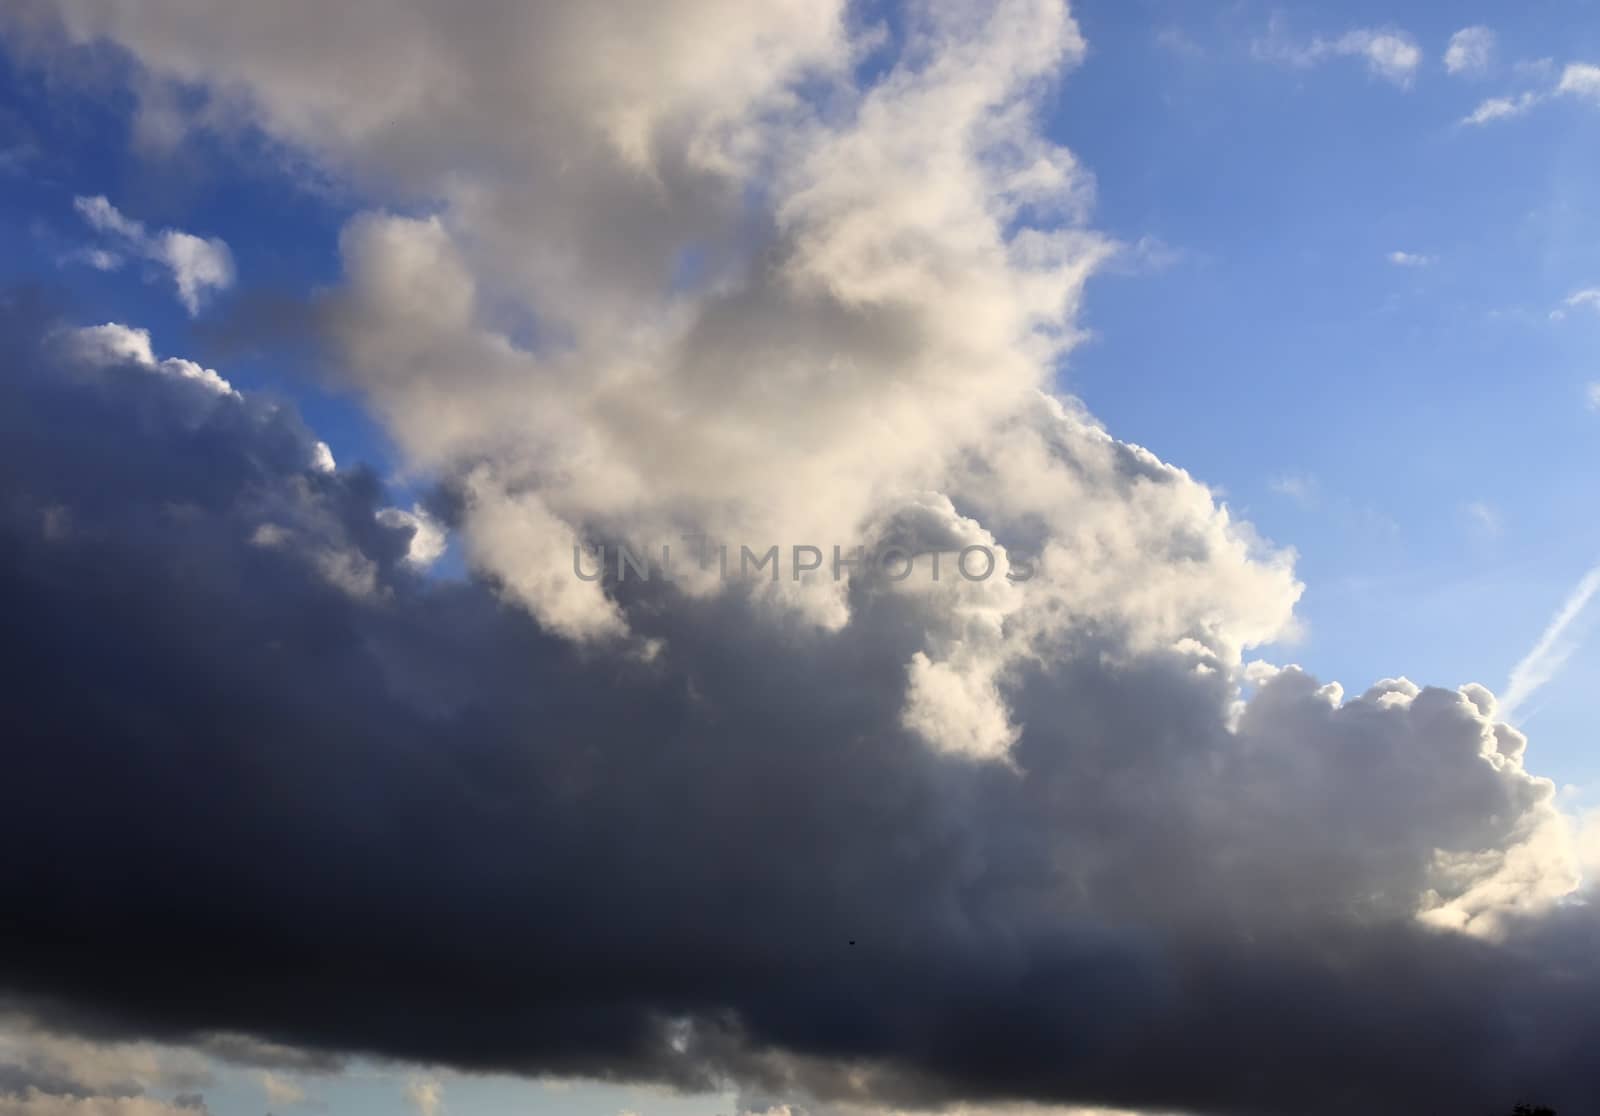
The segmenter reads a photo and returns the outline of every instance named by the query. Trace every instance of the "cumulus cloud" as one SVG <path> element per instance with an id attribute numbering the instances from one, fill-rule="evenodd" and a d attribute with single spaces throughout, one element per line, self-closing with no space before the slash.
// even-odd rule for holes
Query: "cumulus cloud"
<path id="1" fill-rule="evenodd" d="M 408 512 L 361 466 L 339 468 L 291 409 L 165 373 L 148 335 L 130 327 L 37 328 L 38 308 L 11 307 L 0 388 L 0 668 L 25 701 L 5 711 L 16 767 L 0 786 L 0 840 L 33 854 L 0 863 L 0 883 L 25 917 L 1 928 L 0 985 L 34 1011 L 132 1033 L 249 1035 L 315 1052 L 356 1049 L 429 1064 L 728 1087 L 783 1104 L 911 1109 L 1007 1101 L 1308 1115 L 1591 1097 L 1599 1084 L 1581 1039 L 1599 1023 L 1594 923 L 1554 794 L 1487 690 L 1386 680 L 1353 698 L 1295 668 L 1246 667 L 1246 653 L 1294 633 L 1294 554 L 1261 538 L 1196 477 L 1107 431 L 1054 383 L 1079 338 L 1082 290 L 1116 247 L 1091 227 L 1094 180 L 1040 125 L 1054 84 L 1086 51 L 1070 13 L 1052 0 L 914 4 L 891 42 L 831 3 L 544 4 L 311 3 L 225 10 L 188 0 L 61 0 L 65 36 L 124 46 L 148 89 L 168 82 L 227 104 L 214 120 L 256 128 L 342 179 L 365 203 L 340 234 L 341 282 L 319 305 L 324 341 L 430 493 Z M 783 558 L 776 580 L 575 578 L 574 546 L 687 544 L 694 535 L 739 546 L 898 547 L 920 572 L 901 581 L 868 564 L 837 578 Z M 1409 39 L 1366 31 L 1328 45 L 1401 82 L 1418 66 Z M 418 576 L 439 542 L 429 523 L 462 544 L 468 578 Z M 951 575 L 972 546 L 993 552 L 995 577 Z M 537 324 L 513 336 L 491 310 L 509 304 Z"/>
<path id="2" fill-rule="evenodd" d="M 1474 75 L 1486 72 L 1492 60 L 1497 37 L 1492 30 L 1483 26 L 1471 26 L 1457 31 L 1451 37 L 1444 58 L 1445 69 L 1452 75 Z"/>
<path id="3" fill-rule="evenodd" d="M 96 326 L 76 328 L 62 335 L 67 348 L 77 360 L 96 367 L 134 366 L 166 376 L 187 380 L 212 394 L 238 396 L 229 383 L 216 372 L 182 358 L 168 358 L 158 361 L 154 355 L 148 331 L 112 322 Z"/>
<path id="4" fill-rule="evenodd" d="M 119 912 L 84 951 L 51 949 L 80 902 L 37 873 L 6 876 L 28 920 L 10 928 L 0 979 L 28 1003 L 184 1036 L 220 1027 L 464 1065 L 646 1077 L 698 1088 L 729 1079 L 826 1104 L 932 1105 L 954 1096 L 1112 1097 L 1130 1106 L 1248 1105 L 1251 1094 L 1214 1075 L 1229 1050 L 1269 1051 L 1309 1015 L 1339 1050 L 1390 1049 L 1423 1026 L 1402 1004 L 1441 1004 L 1399 1078 L 1286 1064 L 1260 1087 L 1313 1099 L 1337 1083 L 1384 1098 L 1507 1096 L 1535 1081 L 1558 1095 L 1572 1067 L 1548 1062 L 1542 1038 L 1578 1024 L 1560 1000 L 1525 1006 L 1516 1025 L 1448 1005 L 1522 997 L 1540 970 L 1523 925 L 1575 883 L 1550 784 L 1525 772 L 1523 736 L 1499 723 L 1489 694 L 1386 682 L 1353 701 L 1295 670 L 1256 673 L 1243 713 L 1229 656 L 1198 635 L 1162 645 L 1168 627 L 1136 602 L 1087 615 L 1000 687 L 936 728 L 1005 715 L 1006 766 L 970 762 L 973 749 L 935 747 L 905 715 L 920 653 L 943 685 L 967 694 L 976 675 L 944 639 L 991 648 L 998 611 L 979 585 L 854 581 L 845 628 L 780 631 L 762 600 L 612 585 L 620 613 L 667 648 L 652 662 L 577 651 L 478 585 L 409 578 L 410 530 L 382 524 L 383 495 L 368 473 L 309 468 L 314 437 L 285 412 L 224 395 L 196 427 L 184 380 L 67 363 L 56 332 L 27 342 L 31 310 L 10 323 L 7 417 L 72 408 L 77 440 L 48 437 L 33 423 L 6 430 L 5 509 L 7 608 L 18 640 L 5 668 L 35 700 L 8 714 L 23 749 L 0 810 L 6 840 L 28 839 Z M 1140 516 L 1204 492 L 1152 458 L 1105 439 L 1073 468 Z M 327 585 L 312 559 L 332 544 L 366 555 L 386 593 L 352 597 Z M 351 943 L 337 980 L 266 926 L 315 909 L 317 956 Z M 64 616 L 112 616 L 95 642 L 99 683 L 84 693 Z M 978 529 L 932 500 L 895 524 L 901 538 Z M 1027 1012 L 1037 1050 L 973 1042 L 989 1023 Z M 153 763 L 127 725 L 162 724 L 161 740 L 188 743 L 182 766 Z M 85 530 L 52 537 L 37 511 L 66 505 Z M 1462 1075 L 1460 1049 L 1497 1051 L 1494 1076 Z M 185 903 L 145 901 L 173 877 L 188 881 Z M 1265 987 L 1275 995 L 1247 1015 L 1219 1007 Z M 51 823 L 67 798 L 94 829 Z M 201 746 L 229 709 L 226 750 Z M 253 543 L 263 521 L 284 525 L 275 547 Z M 1058 1051 L 1088 1044 L 1097 1055 L 1061 1064 Z M 555 859 L 507 851 L 561 848 Z"/>
<path id="5" fill-rule="evenodd" d="M 203 301 L 211 291 L 228 289 L 234 281 L 234 264 L 228 245 L 219 238 L 203 238 L 173 228 L 151 234 L 141 222 L 126 217 L 103 196 L 80 197 L 74 201 L 77 211 L 91 227 L 110 238 L 121 250 L 159 263 L 171 273 L 180 301 L 191 316 L 198 314 Z M 88 263 L 102 270 L 114 270 L 121 262 L 117 255 L 101 250 L 93 250 L 88 256 Z"/>
<path id="6" fill-rule="evenodd" d="M 179 299 L 191 315 L 197 314 L 203 297 L 208 291 L 227 289 L 233 282 L 233 264 L 231 254 L 226 244 L 218 238 L 201 238 L 181 231 L 167 230 L 154 242 L 156 249 L 155 257 L 170 269 L 178 290 Z"/>
<path id="7" fill-rule="evenodd" d="M 1594 100 L 1600 100 L 1600 66 L 1583 63 L 1574 63 L 1566 66 L 1558 82 L 1556 91 L 1560 94 L 1576 96 Z"/>

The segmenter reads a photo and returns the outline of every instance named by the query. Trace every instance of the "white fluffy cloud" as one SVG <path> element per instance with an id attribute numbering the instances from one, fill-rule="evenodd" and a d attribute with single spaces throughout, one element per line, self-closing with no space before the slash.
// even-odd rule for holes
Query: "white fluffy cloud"
<path id="1" fill-rule="evenodd" d="M 1557 93 L 1576 96 L 1594 100 L 1600 100 L 1600 66 L 1584 63 L 1574 63 L 1566 66 L 1557 84 Z"/>
<path id="2" fill-rule="evenodd" d="M 1482 125 L 1494 121 L 1512 118 L 1523 115 L 1543 100 L 1542 95 L 1529 91 L 1514 97 L 1500 97 L 1485 99 L 1461 122 L 1468 125 Z"/>
<path id="3" fill-rule="evenodd" d="M 1444 56 L 1444 63 L 1447 71 L 1452 74 L 1474 75 L 1487 71 L 1492 59 L 1497 38 L 1493 31 L 1483 26 L 1473 26 L 1459 30 L 1452 35 Z"/>
<path id="4" fill-rule="evenodd" d="M 176 284 L 180 301 L 191 315 L 197 314 L 204 296 L 211 290 L 224 290 L 233 283 L 234 272 L 231 254 L 226 244 L 218 238 L 201 238 L 178 230 L 165 230 L 153 243 L 153 255 L 170 269 Z"/>
<path id="5" fill-rule="evenodd" d="M 578 109 L 498 155 L 515 171 L 447 185 L 444 209 L 423 219 L 372 212 L 352 221 L 341 240 L 348 280 L 337 320 L 351 369 L 418 467 L 463 475 L 470 498 L 463 539 L 468 557 L 552 627 L 583 639 L 618 635 L 626 628 L 602 588 L 571 576 L 572 545 L 596 536 L 688 550 L 685 527 L 740 546 L 852 546 L 876 537 L 928 491 L 946 492 L 963 514 L 981 511 L 1001 547 L 1042 522 L 1049 534 L 1027 541 L 1062 571 L 1060 580 L 1008 598 L 987 657 L 941 658 L 931 621 L 927 664 L 911 662 L 920 699 L 964 693 L 980 740 L 1004 740 L 995 679 L 1040 633 L 1027 599 L 1050 599 L 1127 626 L 1150 646 L 1190 634 L 1235 649 L 1281 631 L 1298 588 L 1286 571 L 1188 477 L 1106 437 L 1091 420 L 1042 396 L 1054 363 L 1072 347 L 1081 285 L 1115 246 L 1080 225 L 1093 187 L 1069 153 L 1041 138 L 1033 121 L 1042 79 L 1083 52 L 1075 27 L 1055 3 L 1013 1 L 984 18 L 959 6 L 933 7 L 900 64 L 875 86 L 855 90 L 838 71 L 853 50 L 843 18 L 773 7 L 758 21 L 697 36 L 695 51 L 772 51 L 775 65 L 736 102 L 703 85 L 699 69 L 652 52 L 667 84 L 600 116 Z M 295 109 L 326 74 L 305 74 L 241 36 L 234 48 L 239 71 L 260 74 L 262 112 L 305 144 L 334 143 Z M 796 587 L 786 574 L 772 601 L 831 628 L 849 622 L 844 585 L 821 576 Z M 525 303 L 559 344 L 520 346 L 486 321 L 485 306 L 509 297 Z M 328 153 L 355 176 L 393 164 L 395 149 L 358 129 Z M 1180 540 L 1201 540 L 1207 557 L 1174 580 L 1155 557 Z M 850 110 L 823 112 L 784 87 L 821 76 Z M 753 243 L 740 199 L 753 189 L 768 195 L 774 229 Z M 666 282 L 676 259 L 691 248 L 710 261 L 704 281 L 688 290 Z M 422 196 L 442 187 L 421 152 L 395 184 Z M 391 123 L 401 132 L 442 127 L 437 100 L 423 101 Z M 1150 484 L 1151 513 L 1114 529 L 1129 484 Z M 530 81 L 523 67 L 505 73 L 489 42 L 474 81 Z M 557 161 L 541 154 L 553 146 L 586 154 L 546 190 L 535 185 Z M 354 68 L 379 44 L 348 43 Z M 565 104 L 580 92 L 559 85 L 543 94 Z M 490 150 L 509 143 L 498 131 L 481 140 Z M 423 38 L 393 50 L 428 54 Z M 681 103 L 683 118 L 655 118 Z M 1237 602 L 1237 623 L 1217 601 Z"/>
<path id="6" fill-rule="evenodd" d="M 75 198 L 75 206 L 87 224 L 110 238 L 123 250 L 159 263 L 171 273 L 179 299 L 191 316 L 198 314 L 203 301 L 210 292 L 230 288 L 234 279 L 234 265 L 228 245 L 219 238 L 203 238 L 173 228 L 151 234 L 142 223 L 125 216 L 103 196 Z M 89 262 L 101 270 L 112 270 L 119 261 L 117 257 L 102 250 L 90 254 Z"/>
<path id="7" fill-rule="evenodd" d="M 1332 46 L 1333 53 L 1358 55 L 1365 58 L 1373 72 L 1398 85 L 1405 86 L 1409 84 L 1421 62 L 1421 51 L 1410 37 L 1402 34 L 1367 31 L 1352 31 L 1334 42 Z"/>
<path id="8" fill-rule="evenodd" d="M 74 329 L 63 339 L 75 356 L 86 363 L 99 367 L 130 365 L 192 382 L 212 394 L 238 396 L 230 384 L 216 372 L 183 358 L 155 359 L 148 330 L 112 323 Z"/>

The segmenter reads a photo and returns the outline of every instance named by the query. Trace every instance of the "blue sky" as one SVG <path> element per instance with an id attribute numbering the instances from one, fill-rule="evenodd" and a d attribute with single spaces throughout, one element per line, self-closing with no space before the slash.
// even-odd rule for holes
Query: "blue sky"
<path id="1" fill-rule="evenodd" d="M 1050 96 L 1044 132 L 1072 152 L 1098 185 L 1090 224 L 1125 246 L 1089 283 L 1079 322 L 1092 335 L 1061 364 L 1057 380 L 1119 437 L 1145 446 L 1214 488 L 1234 515 L 1299 556 L 1301 636 L 1253 652 L 1360 691 L 1388 675 L 1448 686 L 1480 681 L 1498 692 L 1599 558 L 1600 299 L 1569 301 L 1600 286 L 1600 90 L 1560 89 L 1568 65 L 1600 61 L 1600 14 L 1590 2 L 1488 3 L 1205 4 L 1081 0 L 1072 6 L 1089 51 Z M 158 355 L 187 356 L 218 369 L 240 390 L 292 399 L 341 465 L 370 462 L 407 504 L 423 486 L 360 400 L 305 371 L 304 352 L 238 336 L 252 309 L 332 288 L 340 281 L 339 230 L 370 202 L 358 187 L 310 173 L 299 156 L 253 132 L 194 137 L 175 149 L 155 149 L 137 136 L 128 57 L 108 51 L 93 82 L 68 81 L 0 53 L 0 283 L 36 283 L 58 294 L 74 321 L 133 323 L 150 330 Z M 1569 655 L 1519 711 L 1540 771 L 1565 786 L 1573 807 L 1600 805 L 1600 768 L 1592 706 L 1600 650 L 1580 612 L 1554 643 Z M 238 279 L 191 317 L 161 263 L 134 259 L 114 271 L 97 270 L 84 253 L 107 244 L 75 211 L 74 198 L 100 196 L 151 229 L 177 228 L 227 243 Z M 476 1116 L 532 1111 L 575 1116 L 703 1116 L 730 1111 L 733 1097 L 677 1098 L 653 1090 L 445 1076 L 443 1113 Z M 376 1063 L 341 1077 L 303 1079 L 312 1106 L 337 1113 L 393 1113 L 419 1071 Z M 255 1072 L 226 1067 L 207 1100 L 220 1116 L 260 1112 L 266 1095 Z M 1476 26 L 1491 32 L 1483 61 L 1446 66 L 1453 34 Z M 1378 34 L 1416 46 L 1416 63 L 1385 70 L 1368 50 Z M 1529 96 L 1525 109 L 1480 124 L 1467 121 L 1486 100 Z"/>

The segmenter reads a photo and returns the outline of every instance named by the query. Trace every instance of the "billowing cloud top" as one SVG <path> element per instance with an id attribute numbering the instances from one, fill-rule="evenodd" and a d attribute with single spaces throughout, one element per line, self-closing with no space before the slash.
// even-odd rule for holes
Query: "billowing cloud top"
<path id="1" fill-rule="evenodd" d="M 36 1017 L 175 1039 L 227 1030 L 304 1047 L 485 1067 L 742 1088 L 751 1105 L 918 1106 L 1019 1100 L 1238 1113 L 1389 1111 L 1600 1094 L 1582 1047 L 1596 1025 L 1594 934 L 1570 829 L 1489 691 L 1384 680 L 1358 697 L 1247 655 L 1294 632 L 1294 555 L 1263 542 L 1198 480 L 1104 430 L 1055 380 L 1076 340 L 1083 285 L 1117 246 L 1091 229 L 1093 180 L 1037 123 L 1041 103 L 1086 48 L 1066 7 L 1053 0 L 915 3 L 889 26 L 815 0 L 461 4 L 61 0 L 29 9 L 37 50 L 112 42 L 133 59 L 144 96 L 174 84 L 204 98 L 192 126 L 260 128 L 369 200 L 340 234 L 343 282 L 315 305 L 329 354 L 436 496 L 406 512 L 366 470 L 343 469 L 287 406 L 251 398 L 127 324 L 72 326 L 13 296 L 0 392 L 0 553 L 12 776 L 0 784 L 0 840 L 30 853 L 0 867 L 8 908 L 0 981 Z M 575 571 L 575 550 L 687 551 L 699 540 L 779 555 L 771 576 L 733 580 L 693 563 L 673 581 Z M 1365 32 L 1323 44 L 1403 83 L 1420 57 L 1407 39 Z M 826 561 L 855 549 L 902 551 L 913 573 Z M 144 236 L 102 198 L 84 201 L 84 217 L 127 240 Z M 450 532 L 473 576 L 430 580 Z M 983 578 L 958 564 L 969 548 L 994 560 Z"/>

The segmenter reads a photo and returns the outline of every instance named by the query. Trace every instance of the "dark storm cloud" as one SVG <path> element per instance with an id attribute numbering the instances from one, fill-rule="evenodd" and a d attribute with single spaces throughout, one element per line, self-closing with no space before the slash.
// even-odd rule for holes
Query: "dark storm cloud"
<path id="1" fill-rule="evenodd" d="M 40 1020 L 92 1034 L 248 1034 L 316 1052 L 361 1051 L 475 1068 L 633 1078 L 906 1105 L 1007 1097 L 1237 1113 L 1471 1111 L 1532 1096 L 1579 1108 L 1600 1093 L 1600 1070 L 1584 1055 L 1600 1024 L 1594 918 L 1580 906 L 1513 927 L 1502 944 L 1421 928 L 1409 915 L 1434 847 L 1493 848 L 1538 793 L 1494 777 L 1472 744 L 1480 727 L 1461 694 L 1426 690 L 1406 707 L 1364 699 L 1335 710 L 1302 675 L 1279 676 L 1231 734 L 1226 683 L 1176 652 L 1118 662 L 1091 645 L 1018 683 L 1018 771 L 936 754 L 900 724 L 915 602 L 859 585 L 845 632 L 775 623 L 735 597 L 671 604 L 656 585 L 626 603 L 631 626 L 668 643 L 655 662 L 552 639 L 485 585 L 420 581 L 401 564 L 406 534 L 375 523 L 382 487 L 368 472 L 309 469 L 312 436 L 291 413 L 140 368 L 75 366 L 27 297 L 6 300 L 0 378 L 0 721 L 5 777 L 0 782 L 0 984 Z M 371 563 L 366 592 L 325 576 L 330 552 Z M 288 541 L 261 546 L 263 522 Z"/>

